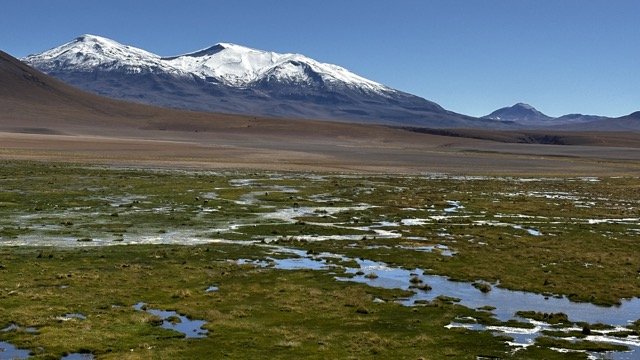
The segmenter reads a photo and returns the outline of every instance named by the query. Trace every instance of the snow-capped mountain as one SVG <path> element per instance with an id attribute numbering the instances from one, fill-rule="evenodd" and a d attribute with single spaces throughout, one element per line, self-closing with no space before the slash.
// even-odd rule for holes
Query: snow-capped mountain
<path id="1" fill-rule="evenodd" d="M 192 73 L 204 78 L 215 78 L 228 85 L 239 87 L 246 87 L 265 78 L 272 78 L 276 80 L 292 82 L 309 83 L 313 81 L 310 74 L 317 74 L 326 84 L 339 83 L 368 90 L 381 92 L 390 90 L 382 85 L 354 74 L 343 68 L 335 65 L 321 63 L 299 54 L 281 54 L 272 52 L 262 51 L 228 43 L 221 43 L 214 46 L 194 53 L 163 59 L 166 63 L 184 71 Z"/>
<path id="2" fill-rule="evenodd" d="M 221 43 L 199 51 L 177 56 L 164 57 L 105 38 L 93 35 L 83 35 L 59 47 L 22 59 L 25 63 L 75 86 L 106 96 L 170 107 L 197 110 L 275 116 L 364 121 L 368 122 L 439 127 L 476 127 L 487 122 L 445 110 L 437 104 L 419 97 L 393 89 L 355 74 L 340 66 L 320 62 L 299 54 L 283 54 L 253 49 L 235 44 Z M 503 126 L 502 122 L 495 122 L 496 126 Z"/>
<path id="3" fill-rule="evenodd" d="M 64 70 L 85 71 L 91 72 L 97 69 L 102 71 L 113 70 L 125 70 L 133 73 L 160 72 L 178 75 L 194 75 L 203 79 L 214 79 L 227 85 L 238 87 L 246 87 L 266 77 L 287 81 L 304 83 L 312 81 L 304 70 L 306 66 L 328 83 L 340 83 L 373 91 L 391 90 L 380 84 L 354 74 L 339 66 L 321 63 L 299 54 L 285 54 L 263 51 L 228 43 L 222 43 L 196 52 L 178 56 L 164 58 L 141 49 L 121 44 L 110 39 L 93 35 L 83 35 L 68 43 L 37 55 L 28 56 L 24 61 L 41 70 L 52 72 Z"/>
<path id="4" fill-rule="evenodd" d="M 106 38 L 92 35 L 83 35 L 68 43 L 37 55 L 31 55 L 22 60 L 28 64 L 45 72 L 53 72 L 65 69 L 72 69 L 76 71 L 92 72 L 97 69 L 102 71 L 117 70 L 129 71 L 133 73 L 154 72 L 165 72 L 180 75 L 186 75 L 187 73 L 165 63 L 159 56 L 138 48 L 127 46 Z"/>

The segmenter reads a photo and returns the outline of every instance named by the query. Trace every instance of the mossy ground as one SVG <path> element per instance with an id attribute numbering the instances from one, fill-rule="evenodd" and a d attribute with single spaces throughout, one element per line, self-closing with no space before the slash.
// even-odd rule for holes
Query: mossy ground
<path id="1" fill-rule="evenodd" d="M 592 220 L 638 218 L 640 183 L 637 178 L 548 179 L 357 176 L 228 172 L 189 172 L 96 168 L 6 161 L 0 169 L 0 241 L 7 246 L 0 248 L 0 318 L 4 324 L 37 327 L 37 335 L 19 331 L 0 333 L 0 339 L 31 350 L 39 358 L 56 358 L 67 352 L 89 351 L 101 358 L 196 358 L 200 357 L 269 358 L 474 358 L 478 355 L 524 358 L 584 358 L 584 353 L 561 354 L 548 350 L 549 341 L 512 354 L 501 338 L 485 333 L 443 327 L 461 316 L 486 317 L 486 313 L 443 302 L 434 306 L 404 307 L 392 302 L 373 304 L 373 298 L 394 299 L 400 292 L 335 281 L 330 271 L 289 271 L 241 266 L 229 261 L 240 258 L 265 259 L 265 247 L 229 244 L 202 244 L 212 239 L 255 240 L 266 238 L 304 250 L 329 252 L 381 261 L 407 268 L 418 267 L 458 279 L 487 281 L 507 288 L 567 295 L 576 300 L 613 304 L 626 297 L 640 296 L 639 226 L 635 220 L 601 221 Z M 156 327 L 151 315 L 133 310 L 132 305 L 142 301 L 155 308 L 176 310 L 191 317 L 208 321 L 209 336 L 204 339 L 182 339 L 177 333 Z M 266 215 L 282 210 L 309 207 L 318 209 L 290 220 Z M 178 238 L 194 246 L 154 245 L 91 247 L 145 241 L 169 242 Z M 457 253 L 453 256 L 417 251 L 411 247 L 443 244 Z M 304 235 L 354 235 L 350 240 L 304 241 Z M 60 321 L 56 318 L 71 311 L 87 315 L 87 320 Z M 452 200 L 459 201 L 463 208 L 446 213 Z M 403 219 L 424 219 L 417 224 L 403 225 Z M 212 283 L 221 288 L 215 293 L 204 292 Z M 385 230 L 398 236 L 384 238 L 378 230 Z M 535 237 L 525 229 L 536 229 L 543 234 Z M 346 208 L 334 213 L 320 208 Z M 28 247 L 10 246 L 25 243 Z"/>

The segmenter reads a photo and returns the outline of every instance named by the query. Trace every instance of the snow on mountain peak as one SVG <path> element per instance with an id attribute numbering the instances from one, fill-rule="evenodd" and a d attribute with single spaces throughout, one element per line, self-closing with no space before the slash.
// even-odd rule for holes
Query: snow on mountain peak
<path id="1" fill-rule="evenodd" d="M 209 55 L 213 55 L 226 49 L 233 48 L 233 47 L 238 48 L 242 48 L 246 50 L 254 50 L 249 48 L 238 45 L 230 43 L 219 43 L 214 45 L 197 51 L 175 56 L 163 57 L 163 59 L 168 60 L 172 60 L 178 58 L 187 56 L 190 57 L 200 57 Z"/>
<path id="2" fill-rule="evenodd" d="M 63 69 L 70 69 L 89 72 L 98 69 L 106 70 L 121 69 L 130 73 L 137 73 L 145 71 L 160 71 L 174 74 L 180 72 L 163 64 L 160 57 L 154 54 L 138 48 L 122 44 L 110 39 L 95 35 L 85 34 L 65 44 L 36 55 L 31 55 L 22 60 L 29 64 L 47 72 Z"/>
<path id="3" fill-rule="evenodd" d="M 70 57 L 94 56 L 100 60 L 122 60 L 136 58 L 133 60 L 144 60 L 145 58 L 154 59 L 160 58 L 156 55 L 141 49 L 122 44 L 110 39 L 90 34 L 86 34 L 76 38 L 72 41 L 38 55 L 32 55 L 27 58 L 52 58 L 69 56 Z"/>
<path id="4" fill-rule="evenodd" d="M 183 70 L 197 74 L 203 77 L 212 77 L 232 86 L 247 86 L 268 76 L 272 76 L 278 79 L 290 81 L 308 82 L 303 67 L 306 67 L 317 74 L 325 81 L 330 83 L 339 82 L 372 90 L 387 89 L 382 85 L 354 74 L 343 68 L 335 65 L 321 63 L 303 55 L 291 53 L 279 53 L 255 49 L 231 43 L 220 43 L 211 47 L 192 53 L 172 57 L 164 58 L 169 64 Z"/>
<path id="5" fill-rule="evenodd" d="M 514 107 L 518 107 L 526 109 L 526 110 L 537 111 L 534 107 L 528 104 L 519 102 L 521 103 L 519 103 L 515 104 Z"/>
<path id="6" fill-rule="evenodd" d="M 90 34 L 83 34 L 72 41 L 72 43 L 75 42 L 92 43 L 103 44 L 115 47 L 120 47 L 125 46 L 111 39 L 96 35 Z"/>
<path id="7" fill-rule="evenodd" d="M 145 72 L 163 72 L 175 75 L 192 76 L 203 78 L 213 78 L 225 84 L 237 87 L 246 87 L 267 77 L 289 81 L 308 83 L 310 71 L 316 77 L 329 84 L 340 84 L 369 91 L 383 92 L 391 90 L 380 84 L 357 75 L 339 66 L 319 62 L 300 54 L 271 52 L 251 48 L 231 43 L 221 43 L 195 52 L 169 57 L 162 57 L 141 49 L 119 43 L 113 40 L 95 35 L 85 34 L 65 44 L 37 55 L 29 55 L 24 61 L 46 72 L 65 71 L 69 70 L 91 72 L 97 69 L 106 70 L 121 69 L 126 72 L 134 73 Z"/>
<path id="8" fill-rule="evenodd" d="M 188 54 L 162 59 L 170 65 L 183 70 L 194 73 L 203 77 L 213 77 L 219 79 L 228 84 L 236 86 L 242 86 L 256 80 L 267 70 L 278 62 L 283 56 L 269 52 L 261 51 L 227 43 L 220 43 L 212 47 Z"/>

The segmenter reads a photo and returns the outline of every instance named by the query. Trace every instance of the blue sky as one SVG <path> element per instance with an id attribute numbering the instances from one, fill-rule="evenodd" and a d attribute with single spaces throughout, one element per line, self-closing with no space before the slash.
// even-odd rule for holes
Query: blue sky
<path id="1" fill-rule="evenodd" d="M 163 55 L 173 55 L 207 47 L 219 42 L 231 42 L 266 50 L 301 53 L 321 61 L 339 64 L 361 75 L 392 87 L 424 97 L 454 111 L 477 116 L 485 115 L 500 107 L 525 101 L 551 116 L 573 113 L 619 116 L 640 110 L 640 1 L 630 0 L 340 0 L 307 1 L 301 0 L 228 0 L 224 1 L 122 0 L 97 1 L 77 0 L 22 0 L 3 2 L 0 17 L 0 49 L 18 57 L 52 48 L 85 33 L 100 35 Z"/>

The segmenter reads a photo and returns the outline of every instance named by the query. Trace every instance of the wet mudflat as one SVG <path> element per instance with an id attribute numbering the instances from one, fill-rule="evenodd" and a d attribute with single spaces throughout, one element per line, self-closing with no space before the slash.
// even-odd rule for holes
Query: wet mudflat
<path id="1" fill-rule="evenodd" d="M 631 356 L 637 348 L 639 277 L 638 249 L 640 196 L 636 178 L 457 177 L 433 174 L 418 176 L 360 176 L 333 174 L 150 171 L 7 163 L 0 174 L 0 266 L 3 327 L 22 325 L 0 334 L 0 339 L 33 352 L 34 356 L 76 354 L 112 359 L 128 351 L 188 358 L 205 350 L 210 341 L 222 342 L 218 353 L 245 357 L 266 349 L 286 356 L 326 354 L 339 357 L 383 354 L 419 357 L 431 351 L 506 357 L 583 358 L 595 356 Z M 457 344 L 457 350 L 435 349 L 441 340 Z M 143 299 L 155 313 L 133 309 Z M 339 317 L 351 324 L 350 332 L 342 332 Z M 200 320 L 195 328 L 179 329 Z M 240 356 L 236 349 L 252 348 Z"/>

